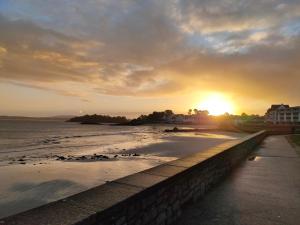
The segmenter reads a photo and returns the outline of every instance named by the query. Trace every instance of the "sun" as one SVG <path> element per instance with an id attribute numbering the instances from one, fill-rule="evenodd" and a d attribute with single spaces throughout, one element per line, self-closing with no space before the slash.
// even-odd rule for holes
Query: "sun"
<path id="1" fill-rule="evenodd" d="M 198 108 L 202 110 L 206 110 L 208 111 L 210 115 L 221 115 L 225 113 L 230 113 L 231 115 L 234 111 L 234 107 L 232 102 L 225 96 L 221 94 L 219 94 L 213 93 L 215 94 L 210 94 L 203 99 L 198 105 Z"/>

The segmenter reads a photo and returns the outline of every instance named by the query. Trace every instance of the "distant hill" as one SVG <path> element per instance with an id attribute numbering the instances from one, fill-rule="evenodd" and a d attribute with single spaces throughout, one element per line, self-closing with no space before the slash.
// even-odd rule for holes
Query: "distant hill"
<path id="1" fill-rule="evenodd" d="M 59 116 L 43 117 L 34 117 L 18 116 L 0 116 L 0 120 L 66 120 L 71 118 L 75 116 L 72 115 L 57 115 Z"/>
<path id="2" fill-rule="evenodd" d="M 117 116 L 113 117 L 108 115 L 99 115 L 96 114 L 92 115 L 87 115 L 74 117 L 66 121 L 69 122 L 78 122 L 84 124 L 92 124 L 111 123 L 119 123 L 117 124 L 124 123 L 128 123 L 129 121 L 126 117 L 122 116 Z"/>
<path id="3" fill-rule="evenodd" d="M 47 117 L 50 118 L 63 119 L 70 119 L 76 116 L 72 115 L 56 115 L 58 116 Z"/>

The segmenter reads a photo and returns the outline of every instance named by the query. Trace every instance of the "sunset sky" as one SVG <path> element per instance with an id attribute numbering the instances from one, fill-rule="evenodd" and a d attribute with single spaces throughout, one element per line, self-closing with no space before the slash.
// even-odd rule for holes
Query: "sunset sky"
<path id="1" fill-rule="evenodd" d="M 294 0 L 168 0 L 34 0 L 0 0 L 0 115 L 48 116 L 53 115 L 76 115 L 82 113 L 105 113 L 131 115 L 150 112 L 156 110 L 172 109 L 177 112 L 186 112 L 190 108 L 200 107 L 213 95 L 218 95 L 234 106 L 234 113 L 246 112 L 263 114 L 272 103 L 284 103 L 292 105 L 300 105 L 300 0 Z"/>

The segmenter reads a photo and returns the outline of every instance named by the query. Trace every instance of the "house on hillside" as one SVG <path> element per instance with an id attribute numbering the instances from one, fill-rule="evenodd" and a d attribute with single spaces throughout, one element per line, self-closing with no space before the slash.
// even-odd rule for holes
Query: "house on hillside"
<path id="1" fill-rule="evenodd" d="M 267 122 L 275 124 L 283 124 L 296 123 L 300 123 L 300 106 L 291 107 L 288 105 L 280 104 L 282 105 L 272 105 L 267 111 L 265 115 L 265 122 Z"/>

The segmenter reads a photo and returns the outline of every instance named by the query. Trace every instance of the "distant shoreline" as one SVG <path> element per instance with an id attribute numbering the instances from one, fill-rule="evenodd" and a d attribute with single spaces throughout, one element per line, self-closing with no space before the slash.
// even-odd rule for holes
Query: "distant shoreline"
<path id="1" fill-rule="evenodd" d="M 58 116 L 50 117 L 33 117 L 17 116 L 0 116 L 0 120 L 60 120 L 65 121 L 67 119 L 71 118 L 71 115 L 70 117 L 66 116 L 67 117 L 61 116 L 63 117 Z"/>

